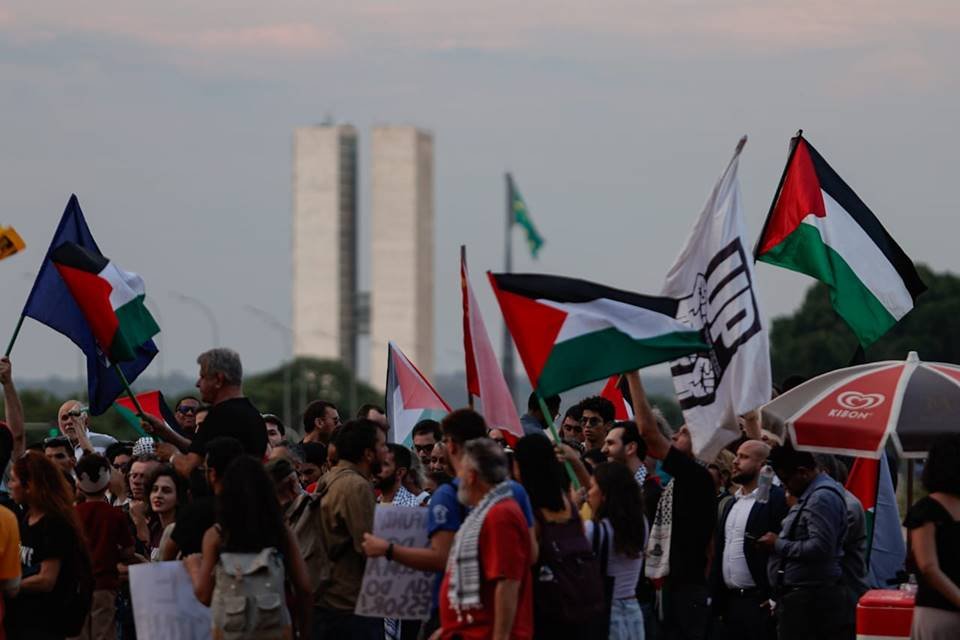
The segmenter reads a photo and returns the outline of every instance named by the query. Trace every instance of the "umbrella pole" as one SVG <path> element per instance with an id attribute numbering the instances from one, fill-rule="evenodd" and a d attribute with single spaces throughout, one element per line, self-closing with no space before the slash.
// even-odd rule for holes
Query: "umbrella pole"
<path id="1" fill-rule="evenodd" d="M 913 459 L 907 459 L 907 478 L 906 501 L 906 505 L 907 511 L 914 503 L 913 497 L 914 491 L 914 465 L 915 463 Z"/>

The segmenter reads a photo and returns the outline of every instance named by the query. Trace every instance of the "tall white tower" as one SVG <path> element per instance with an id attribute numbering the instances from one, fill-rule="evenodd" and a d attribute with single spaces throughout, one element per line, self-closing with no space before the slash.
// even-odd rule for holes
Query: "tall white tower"
<path id="1" fill-rule="evenodd" d="M 292 322 L 294 355 L 338 359 L 354 370 L 356 363 L 356 338 L 354 310 L 356 291 L 357 213 L 357 133 L 351 125 L 302 127 L 295 130 L 293 148 L 293 305 Z"/>
<path id="2" fill-rule="evenodd" d="M 377 388 L 383 388 L 386 376 L 387 341 L 393 341 L 429 379 L 432 375 L 434 363 L 433 242 L 434 203 L 433 198 L 433 139 L 430 133 L 411 126 L 377 126 L 372 131 L 371 274 L 370 311 L 370 384 Z"/>

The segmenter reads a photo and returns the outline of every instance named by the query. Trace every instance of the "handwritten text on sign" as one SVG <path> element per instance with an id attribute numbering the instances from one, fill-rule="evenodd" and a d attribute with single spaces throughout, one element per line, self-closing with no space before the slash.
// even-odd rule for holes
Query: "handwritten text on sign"
<path id="1" fill-rule="evenodd" d="M 410 620 L 426 620 L 430 615 L 433 574 L 412 569 L 381 557 L 368 558 L 355 613 L 362 616 Z M 374 534 L 401 546 L 426 548 L 428 542 L 426 529 L 428 509 L 423 508 L 382 505 L 377 507 L 375 515 Z"/>
<path id="2" fill-rule="evenodd" d="M 176 561 L 131 565 L 129 575 L 136 632 L 138 640 L 208 640 L 211 636 L 211 618 L 209 610 L 195 598 L 192 582 L 182 563 Z"/>

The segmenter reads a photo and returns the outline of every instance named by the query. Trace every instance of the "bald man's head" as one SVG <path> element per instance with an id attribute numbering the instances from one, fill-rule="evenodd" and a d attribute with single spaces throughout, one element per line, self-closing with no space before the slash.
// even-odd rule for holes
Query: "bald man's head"
<path id="1" fill-rule="evenodd" d="M 754 481 L 765 463 L 770 452 L 770 447 L 762 441 L 756 440 L 748 440 L 739 446 L 733 464 L 733 474 L 730 480 L 739 484 L 749 484 Z"/>
<path id="2" fill-rule="evenodd" d="M 69 438 L 74 445 L 77 441 L 77 430 L 81 428 L 86 428 L 88 421 L 88 413 L 86 408 L 83 404 L 76 400 L 68 400 L 61 405 L 58 414 L 58 425 L 62 434 Z"/>

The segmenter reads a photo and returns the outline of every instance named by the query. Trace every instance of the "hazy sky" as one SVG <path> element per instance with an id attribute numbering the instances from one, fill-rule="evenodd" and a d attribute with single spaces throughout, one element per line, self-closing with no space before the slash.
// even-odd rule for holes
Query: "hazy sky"
<path id="1" fill-rule="evenodd" d="M 211 327 L 198 309 L 175 299 L 172 291 L 204 299 L 219 319 L 222 344 L 238 348 L 249 371 L 274 366 L 283 358 L 282 337 L 243 307 L 251 303 L 290 323 L 291 134 L 294 127 L 332 118 L 361 130 L 361 168 L 368 171 L 369 126 L 379 123 L 411 123 L 429 129 L 435 136 L 437 371 L 462 369 L 457 258 L 459 243 L 468 242 L 473 278 L 491 331 L 499 332 L 499 315 L 481 271 L 502 266 L 503 170 L 512 170 L 547 243 L 538 262 L 530 261 L 519 233 L 515 237 L 516 269 L 562 273 L 654 294 L 742 133 L 750 136 L 739 171 L 751 241 L 756 237 L 783 167 L 788 140 L 798 127 L 867 203 L 911 257 L 942 270 L 959 271 L 956 176 L 960 104 L 960 4 L 955 1 L 828 0 L 594 1 L 391 1 L 241 0 L 50 2 L 7 0 L 0 7 L 0 222 L 16 226 L 28 244 L 27 252 L 0 263 L 0 339 L 5 345 L 66 200 L 76 192 L 103 252 L 124 268 L 142 274 L 160 322 L 164 369 L 193 372 L 195 355 L 211 344 Z M 19 376 L 78 375 L 76 350 L 66 339 L 28 319 L 13 356 Z M 793 311 L 810 279 L 759 265 L 761 301 L 769 316 Z M 360 204 L 366 217 L 370 191 L 364 175 Z"/>

